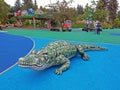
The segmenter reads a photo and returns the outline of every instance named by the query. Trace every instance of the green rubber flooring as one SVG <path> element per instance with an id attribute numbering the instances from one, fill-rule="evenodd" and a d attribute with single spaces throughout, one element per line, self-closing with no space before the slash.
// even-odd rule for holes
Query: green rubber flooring
<path id="1" fill-rule="evenodd" d="M 15 29 L 7 30 L 7 33 L 12 34 L 26 36 L 34 37 L 43 38 L 48 38 L 62 40 L 60 39 L 65 40 L 79 41 L 82 42 L 92 42 L 107 43 L 120 44 L 120 34 L 119 36 L 120 32 L 120 29 L 104 29 L 100 34 L 100 35 L 95 34 L 95 32 L 85 32 L 83 31 L 79 28 L 75 28 L 71 31 L 73 32 L 58 32 L 46 30 L 33 30 L 19 29 Z"/>

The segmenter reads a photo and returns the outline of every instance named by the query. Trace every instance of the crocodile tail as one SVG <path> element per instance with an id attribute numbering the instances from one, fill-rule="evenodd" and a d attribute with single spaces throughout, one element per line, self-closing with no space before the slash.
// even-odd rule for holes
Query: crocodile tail
<path id="1" fill-rule="evenodd" d="M 109 50 L 107 48 L 99 46 L 87 44 L 78 44 L 77 47 L 82 48 L 83 48 L 84 51 L 91 50 Z"/>

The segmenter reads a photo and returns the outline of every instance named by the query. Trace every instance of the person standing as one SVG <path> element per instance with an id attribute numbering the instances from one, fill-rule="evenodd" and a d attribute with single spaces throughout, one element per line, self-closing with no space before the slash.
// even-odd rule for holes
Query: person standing
<path id="1" fill-rule="evenodd" d="M 97 32 L 97 26 L 96 28 L 97 24 L 95 20 L 93 23 L 94 25 L 94 29 L 95 35 Z"/>
<path id="2" fill-rule="evenodd" d="M 90 24 L 87 20 L 86 25 L 86 32 L 88 32 L 90 28 Z"/>
<path id="3" fill-rule="evenodd" d="M 101 24 L 98 20 L 96 25 L 97 33 L 98 34 L 100 34 L 101 28 Z"/>

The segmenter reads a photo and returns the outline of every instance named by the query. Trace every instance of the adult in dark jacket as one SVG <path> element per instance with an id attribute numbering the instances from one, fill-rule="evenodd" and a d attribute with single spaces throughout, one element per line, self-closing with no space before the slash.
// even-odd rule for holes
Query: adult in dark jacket
<path id="1" fill-rule="evenodd" d="M 97 30 L 97 34 L 100 34 L 101 28 L 101 24 L 98 20 L 96 27 Z"/>

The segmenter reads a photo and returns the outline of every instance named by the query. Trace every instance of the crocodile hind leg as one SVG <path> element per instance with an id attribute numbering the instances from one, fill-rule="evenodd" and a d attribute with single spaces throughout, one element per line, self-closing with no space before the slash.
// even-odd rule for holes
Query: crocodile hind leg
<path id="1" fill-rule="evenodd" d="M 61 55 L 57 57 L 56 60 L 55 64 L 58 65 L 62 64 L 63 65 L 59 68 L 55 70 L 55 73 L 58 74 L 62 74 L 62 72 L 68 69 L 70 65 L 70 60 L 63 55 Z"/>
<path id="2" fill-rule="evenodd" d="M 76 45 L 78 53 L 80 54 L 83 60 L 88 60 L 89 58 L 89 56 L 88 55 L 84 53 L 84 48 L 79 45 Z"/>

